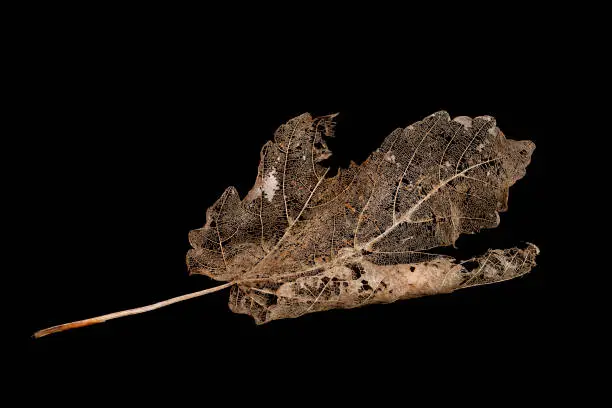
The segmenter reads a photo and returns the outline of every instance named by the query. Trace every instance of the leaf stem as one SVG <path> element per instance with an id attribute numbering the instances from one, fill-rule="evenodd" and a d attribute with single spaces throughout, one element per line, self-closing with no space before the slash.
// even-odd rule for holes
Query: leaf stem
<path id="1" fill-rule="evenodd" d="M 110 320 L 118 318 L 147 312 L 161 308 L 182 301 L 202 296 L 225 289 L 237 283 L 235 280 L 215 287 L 179 296 L 146 306 L 117 312 L 83 320 L 62 324 L 37 331 L 33 336 L 35 338 L 39 338 L 54 333 L 76 328 L 83 327 L 104 322 Z"/>

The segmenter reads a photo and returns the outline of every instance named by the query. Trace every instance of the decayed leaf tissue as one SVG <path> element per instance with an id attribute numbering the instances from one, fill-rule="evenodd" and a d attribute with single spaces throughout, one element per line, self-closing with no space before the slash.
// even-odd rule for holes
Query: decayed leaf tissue
<path id="1" fill-rule="evenodd" d="M 362 165 L 352 163 L 348 169 L 340 169 L 335 177 L 326 177 L 329 170 L 320 163 L 331 155 L 324 138 L 333 136 L 334 115 L 315 118 L 306 113 L 292 119 L 277 129 L 273 140 L 264 145 L 255 184 L 242 200 L 232 186 L 207 210 L 205 227 L 189 232 L 192 249 L 186 254 L 189 271 L 229 283 L 219 287 L 138 309 L 73 323 L 76 327 L 149 310 L 230 286 L 229 306 L 233 312 L 251 315 L 259 325 L 277 319 L 298 317 L 304 314 L 336 308 L 349 308 L 453 291 L 458 289 L 508 280 L 529 272 L 534 266 L 538 248 L 530 243 L 524 248 L 492 249 L 473 259 L 458 261 L 451 257 L 429 253 L 434 248 L 453 245 L 461 234 L 470 234 L 499 225 L 499 213 L 507 209 L 509 187 L 524 176 L 535 146 L 531 141 L 507 140 L 490 116 L 450 118 L 447 112 L 441 110 L 407 127 L 393 131 Z"/>

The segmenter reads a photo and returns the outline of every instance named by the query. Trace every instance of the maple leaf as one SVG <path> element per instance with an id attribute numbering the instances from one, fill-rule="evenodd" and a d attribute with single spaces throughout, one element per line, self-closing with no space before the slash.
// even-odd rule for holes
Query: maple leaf
<path id="1" fill-rule="evenodd" d="M 523 177 L 535 146 L 531 141 L 507 140 L 491 116 L 450 118 L 447 112 L 439 111 L 403 129 L 394 130 L 360 166 L 352 162 L 348 169 L 340 169 L 335 177 L 326 177 L 329 169 L 320 163 L 331 155 L 324 138 L 333 136 L 334 115 L 313 118 L 307 112 L 280 126 L 261 152 L 257 178 L 253 187 L 242 200 L 235 188 L 229 187 L 206 212 L 206 225 L 189 233 L 191 248 L 186 257 L 190 273 L 206 275 L 225 284 L 139 308 L 52 327 L 35 333 L 35 337 L 144 312 L 230 287 L 229 307 L 233 312 L 251 315 L 259 325 L 277 319 L 298 317 L 307 313 L 338 308 L 350 308 L 454 291 L 458 289 L 508 280 L 525 274 L 533 268 L 539 249 L 531 243 L 524 248 L 491 249 L 481 256 L 461 261 L 448 256 L 427 252 L 438 247 L 453 245 L 461 234 L 470 234 L 499 225 L 499 212 L 506 211 L 509 187 Z"/>

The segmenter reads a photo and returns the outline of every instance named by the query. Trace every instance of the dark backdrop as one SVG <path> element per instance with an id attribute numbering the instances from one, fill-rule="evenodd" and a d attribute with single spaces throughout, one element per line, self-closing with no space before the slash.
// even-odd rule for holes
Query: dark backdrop
<path id="1" fill-rule="evenodd" d="M 423 373 L 426 367 L 434 368 L 434 378 L 444 377 L 452 367 L 467 371 L 483 367 L 461 381 L 477 383 L 488 378 L 491 366 L 536 377 L 559 361 L 551 344 L 564 333 L 560 305 L 552 290 L 559 265 L 553 265 L 550 172 L 548 164 L 559 148 L 546 120 L 558 91 L 546 65 L 547 47 L 516 51 L 511 43 L 487 43 L 485 37 L 463 46 L 452 42 L 424 44 L 418 39 L 389 43 L 347 38 L 332 44 L 306 38 L 271 51 L 264 40 L 220 41 L 203 36 L 201 43 L 182 35 L 108 37 L 102 34 L 81 39 L 72 34 L 60 42 L 40 40 L 34 64 L 28 67 L 27 108 L 36 113 L 24 125 L 32 161 L 37 169 L 28 205 L 32 222 L 28 234 L 32 250 L 23 262 L 27 269 L 27 326 L 25 332 L 33 377 L 45 379 L 62 369 L 77 375 L 104 368 L 114 379 L 139 367 L 149 367 L 149 373 L 205 383 L 211 390 L 235 377 L 244 383 L 286 380 L 305 372 L 362 379 L 395 370 Z M 533 241 L 542 251 L 536 268 L 527 276 L 509 282 L 464 290 L 451 294 L 349 310 L 332 311 L 256 326 L 250 317 L 232 314 L 227 307 L 228 292 L 220 292 L 148 313 L 33 340 L 27 336 L 44 327 L 148 304 L 216 285 L 204 276 L 188 276 L 185 264 L 188 231 L 204 225 L 206 210 L 230 184 L 243 196 L 254 184 L 260 149 L 280 124 L 303 112 L 321 115 L 338 112 L 336 137 L 328 143 L 334 153 L 330 165 L 346 167 L 351 159 L 361 163 L 396 127 L 404 127 L 442 108 L 454 116 L 492 115 L 509 139 L 533 139 L 537 147 L 525 178 L 510 189 L 509 211 L 502 214 L 500 227 L 458 240 L 459 257 Z M 166 369 L 185 364 L 195 369 L 194 375 Z"/>

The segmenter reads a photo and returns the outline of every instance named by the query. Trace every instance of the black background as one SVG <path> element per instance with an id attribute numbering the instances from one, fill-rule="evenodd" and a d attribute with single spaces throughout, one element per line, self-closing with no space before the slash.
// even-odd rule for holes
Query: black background
<path id="1" fill-rule="evenodd" d="M 62 391 L 93 385 L 92 373 L 103 373 L 118 386 L 143 375 L 207 385 L 207 390 L 231 389 L 235 381 L 263 392 L 278 381 L 297 386 L 294 378 L 317 378 L 315 394 L 327 385 L 318 383 L 322 377 L 335 383 L 347 378 L 347 387 L 400 370 L 404 389 L 411 376 L 453 382 L 462 371 L 461 384 L 478 388 L 483 380 L 495 383 L 498 373 L 519 371 L 525 385 L 539 384 L 538 378 L 563 364 L 554 345 L 568 335 L 563 307 L 553 289 L 564 267 L 554 263 L 554 225 L 550 163 L 560 147 L 546 120 L 560 92 L 552 75 L 554 46 L 532 36 L 528 41 L 491 39 L 491 34 L 508 28 L 500 20 L 466 40 L 429 32 L 429 36 L 391 33 L 389 37 L 375 38 L 362 29 L 332 37 L 306 35 L 275 46 L 292 24 L 287 23 L 262 36 L 256 27 L 235 39 L 231 32 L 175 22 L 166 27 L 161 19 L 142 28 L 116 30 L 116 25 L 98 23 L 95 30 L 86 30 L 87 20 L 68 29 L 56 25 L 51 36 L 38 36 L 31 51 L 32 62 L 24 65 L 24 109 L 33 114 L 22 124 L 35 174 L 28 186 L 30 218 L 25 264 L 27 285 L 25 330 L 30 378 L 42 383 L 59 378 Z M 206 210 L 230 184 L 243 196 L 255 181 L 260 149 L 280 124 L 306 111 L 318 116 L 338 111 L 336 137 L 329 141 L 332 168 L 363 161 L 394 128 L 406 126 L 438 110 L 447 110 L 451 116 L 493 115 L 508 138 L 533 140 L 537 146 L 526 176 L 510 189 L 509 211 L 502 214 L 500 227 L 458 239 L 456 256 L 471 256 L 492 248 L 505 248 L 532 241 L 542 249 L 536 269 L 521 279 L 450 294 L 357 309 L 318 313 L 258 326 L 248 317 L 229 312 L 227 290 L 156 311 L 33 340 L 32 332 L 49 326 L 140 306 L 216 285 L 204 276 L 188 276 L 185 264 L 188 231 L 203 226 Z"/>

